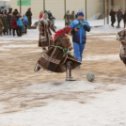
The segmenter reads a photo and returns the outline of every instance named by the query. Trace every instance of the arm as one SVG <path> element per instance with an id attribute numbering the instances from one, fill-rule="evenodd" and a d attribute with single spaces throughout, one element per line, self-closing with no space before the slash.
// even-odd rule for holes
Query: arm
<path id="1" fill-rule="evenodd" d="M 84 21 L 83 28 L 88 32 L 92 31 L 91 30 L 91 27 L 87 21 Z"/>
<path id="2" fill-rule="evenodd" d="M 78 30 L 79 21 L 78 20 L 74 20 L 71 24 L 70 26 L 72 29 L 72 33 L 79 31 Z"/>

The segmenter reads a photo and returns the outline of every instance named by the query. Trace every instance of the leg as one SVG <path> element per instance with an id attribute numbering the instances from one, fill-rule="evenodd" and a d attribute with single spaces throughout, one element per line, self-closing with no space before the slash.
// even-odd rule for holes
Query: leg
<path id="1" fill-rule="evenodd" d="M 81 44 L 80 45 L 80 51 L 81 63 L 83 58 L 83 53 L 85 46 L 85 42 Z"/>
<path id="2" fill-rule="evenodd" d="M 74 44 L 74 56 L 80 63 L 81 61 L 82 57 L 81 59 L 80 48 L 80 44 L 75 42 L 74 42 L 73 46 Z"/>
<path id="3" fill-rule="evenodd" d="M 67 68 L 66 73 L 66 81 L 75 81 L 72 76 L 72 66 L 71 68 L 72 62 L 70 61 L 68 61 L 66 65 Z"/>
<path id="4" fill-rule="evenodd" d="M 118 28 L 120 28 L 120 21 L 121 23 L 120 19 L 118 23 Z"/>
<path id="5" fill-rule="evenodd" d="M 118 23 L 117 28 L 119 28 L 120 24 L 118 19 Z"/>
<path id="6" fill-rule="evenodd" d="M 15 29 L 13 29 L 13 36 L 15 36 Z"/>

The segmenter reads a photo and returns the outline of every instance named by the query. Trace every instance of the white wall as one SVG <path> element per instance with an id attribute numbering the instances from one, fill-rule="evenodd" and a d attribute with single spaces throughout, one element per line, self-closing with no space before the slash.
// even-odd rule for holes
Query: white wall
<path id="1" fill-rule="evenodd" d="M 56 18 L 59 19 L 63 19 L 65 10 L 64 7 L 64 0 L 45 0 L 46 4 L 45 9 L 47 10 L 51 10 Z M 88 18 L 92 17 L 98 13 L 103 13 L 103 0 L 87 0 L 88 2 L 87 10 L 88 14 Z M 85 0 L 66 0 L 67 4 L 66 9 L 71 11 L 75 10 L 73 11 L 83 10 L 85 13 Z M 38 18 L 38 16 L 41 10 L 43 10 L 43 0 L 31 0 L 32 2 L 31 9 L 32 7 L 33 16 L 34 18 Z M 14 8 L 20 8 L 17 5 L 17 0 L 11 0 L 11 6 Z M 29 6 L 25 7 L 22 7 L 22 9 L 23 15 L 26 11 L 28 7 L 29 9 Z"/>

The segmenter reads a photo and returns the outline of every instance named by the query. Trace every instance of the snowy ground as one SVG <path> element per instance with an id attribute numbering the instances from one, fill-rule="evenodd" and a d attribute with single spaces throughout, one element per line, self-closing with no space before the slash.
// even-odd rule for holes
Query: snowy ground
<path id="1" fill-rule="evenodd" d="M 122 63 L 119 58 L 119 47 L 120 45 L 118 41 L 116 41 L 116 32 L 121 29 L 112 28 L 109 26 L 101 27 L 94 27 L 91 33 L 88 34 L 87 45 L 84 56 L 84 61 L 80 69 L 74 71 L 74 77 L 76 77 L 78 81 L 72 82 L 64 82 L 65 74 L 57 74 L 46 71 L 41 71 L 35 74 L 33 70 L 37 60 L 41 55 L 41 49 L 37 47 L 38 34 L 38 30 L 32 30 L 28 31 L 28 35 L 26 35 L 20 38 L 16 37 L 15 38 L 8 36 L 0 37 L 0 71 L 1 69 L 0 76 L 0 126 L 126 126 L 126 104 L 125 100 L 126 94 L 126 71 L 125 67 Z M 86 73 L 90 71 L 94 72 L 96 77 L 95 82 L 89 83 L 86 79 Z M 57 21 L 58 28 L 63 27 L 63 21 Z M 92 25 L 98 24 L 100 25 L 102 21 L 97 22 L 97 23 L 93 21 Z"/>
<path id="2" fill-rule="evenodd" d="M 91 35 L 96 35 L 100 33 L 101 34 L 111 34 L 109 35 L 113 34 L 111 35 L 115 34 L 114 35 L 119 31 L 123 29 L 123 22 L 121 22 L 121 28 L 117 29 L 119 28 L 114 27 L 114 28 L 109 25 L 105 25 L 104 27 L 104 20 L 90 20 L 89 22 L 92 28 L 92 31 L 88 34 Z M 23 41 L 28 40 L 32 40 L 30 41 L 35 40 L 37 41 L 39 37 L 38 34 L 38 30 L 31 30 L 29 31 L 28 29 L 28 34 L 23 36 L 24 37 L 18 37 L 8 36 L 0 37 L 0 40 L 5 41 L 15 40 L 19 41 L 18 40 L 20 41 L 25 40 Z M 59 29 L 63 28 L 65 23 L 64 22 L 63 20 L 58 20 L 55 22 L 57 29 Z M 33 20 L 33 25 L 34 23 L 35 22 L 38 20 Z M 115 27 L 117 24 L 116 22 Z"/>
<path id="3" fill-rule="evenodd" d="M 10 114 L 5 113 L 1 115 L 0 116 L 0 125 L 3 126 L 56 126 L 85 126 L 83 125 L 90 126 L 126 126 L 126 102 L 124 102 L 124 100 L 126 96 L 126 86 L 122 86 L 122 87 L 115 85 L 106 87 L 105 85 L 97 84 L 90 84 L 82 82 L 78 82 L 74 83 L 65 83 L 57 87 L 58 86 L 53 86 L 49 84 L 45 85 L 47 86 L 42 86 L 38 85 L 38 88 L 34 87 L 30 87 L 30 89 L 24 89 L 33 94 L 36 92 L 42 94 L 50 93 L 50 95 L 57 95 L 57 97 L 48 99 L 49 100 L 48 105 L 44 100 L 48 98 L 42 98 L 45 103 L 41 106 L 27 110 L 14 113 L 8 113 Z M 96 90 L 97 87 L 101 87 L 100 94 L 94 93 L 95 94 L 89 93 L 87 96 L 86 92 L 85 95 L 78 95 L 79 100 L 80 101 L 76 102 L 77 97 L 74 96 L 76 93 L 81 94 L 84 92 L 95 90 Z M 63 93 L 65 92 L 67 96 L 68 94 L 68 100 L 66 95 L 66 100 L 56 100 L 58 99 L 58 95 L 59 93 Z M 74 91 L 73 96 L 73 100 L 69 101 L 70 94 Z M 102 88 L 107 88 L 108 92 L 102 92 Z M 38 98 L 40 97 L 38 94 Z"/>

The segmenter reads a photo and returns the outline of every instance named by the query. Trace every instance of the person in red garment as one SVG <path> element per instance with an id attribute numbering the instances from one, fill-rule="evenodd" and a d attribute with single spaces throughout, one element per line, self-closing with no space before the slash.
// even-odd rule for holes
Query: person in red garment
<path id="1" fill-rule="evenodd" d="M 42 55 L 40 59 L 39 59 L 35 68 L 35 72 L 39 71 L 42 67 L 43 68 L 45 69 L 53 72 L 62 73 L 66 71 L 66 66 L 68 61 L 71 61 L 72 62 L 72 66 L 71 68 L 73 69 L 80 65 L 80 62 L 75 61 L 77 60 L 68 52 L 72 49 L 72 45 L 71 43 L 68 35 L 71 33 L 71 28 L 67 26 L 68 27 L 66 27 L 62 29 L 57 31 L 53 37 L 52 40 L 53 40 L 53 44 L 51 45 L 50 46 L 48 50 L 42 53 Z"/>

